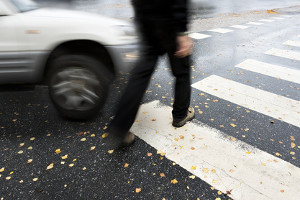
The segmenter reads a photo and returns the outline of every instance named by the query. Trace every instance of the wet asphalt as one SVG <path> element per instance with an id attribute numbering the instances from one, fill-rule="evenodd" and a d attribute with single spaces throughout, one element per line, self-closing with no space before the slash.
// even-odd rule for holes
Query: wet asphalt
<path id="1" fill-rule="evenodd" d="M 106 131 L 107 125 L 114 113 L 115 107 L 126 84 L 128 76 L 119 76 L 111 87 L 111 91 L 108 102 L 97 118 L 86 122 L 77 122 L 69 121 L 60 117 L 50 101 L 47 88 L 43 86 L 0 86 L 0 100 L 1 104 L 0 115 L 0 169 L 5 168 L 0 177 L 0 198 L 7 199 L 169 199 L 230 199 L 227 195 L 221 193 L 199 178 L 192 179 L 188 178 L 191 174 L 163 156 L 157 154 L 157 150 L 138 138 L 133 146 L 125 149 L 115 149 L 111 155 L 108 151 L 112 149 L 108 142 L 109 138 L 101 137 Z M 248 29 L 242 30 L 227 27 L 235 32 L 222 34 L 205 31 L 200 32 L 213 36 L 202 40 L 194 40 L 195 44 L 193 57 L 192 78 L 192 84 L 211 75 L 216 75 L 233 80 L 237 82 L 267 91 L 299 101 L 300 97 L 299 84 L 273 78 L 263 75 L 235 68 L 234 66 L 249 58 L 280 65 L 288 66 L 292 69 L 299 69 L 299 61 L 292 61 L 288 59 L 265 55 L 265 51 L 271 48 L 279 48 L 300 51 L 299 47 L 281 45 L 287 40 L 296 40 L 300 32 L 299 12 L 293 12 L 290 18 L 257 26 L 251 25 Z M 275 156 L 280 153 L 278 157 L 300 168 L 300 128 L 254 111 L 249 112 L 243 107 L 213 96 L 209 94 L 193 89 L 191 105 L 204 112 L 196 114 L 196 119 L 231 136 Z M 153 76 L 152 81 L 142 103 L 158 100 L 167 105 L 171 105 L 173 101 L 173 78 L 167 64 L 166 58 L 162 57 Z M 296 147 L 291 149 L 291 136 L 295 139 Z M 177 185 L 170 182 L 174 179 L 178 180 Z M 238 127 L 229 126 L 233 121 Z M 296 155 L 290 155 L 292 150 Z"/>

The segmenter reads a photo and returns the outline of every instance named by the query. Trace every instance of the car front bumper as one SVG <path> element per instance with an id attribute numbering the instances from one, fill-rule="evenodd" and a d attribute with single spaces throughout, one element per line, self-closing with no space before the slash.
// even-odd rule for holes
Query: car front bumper
<path id="1" fill-rule="evenodd" d="M 120 73 L 126 73 L 130 72 L 132 68 L 133 68 L 135 63 L 139 57 L 139 53 L 140 45 L 136 44 L 129 44 L 127 45 L 122 45 L 106 46 L 107 49 L 112 58 L 115 68 L 115 72 Z"/>

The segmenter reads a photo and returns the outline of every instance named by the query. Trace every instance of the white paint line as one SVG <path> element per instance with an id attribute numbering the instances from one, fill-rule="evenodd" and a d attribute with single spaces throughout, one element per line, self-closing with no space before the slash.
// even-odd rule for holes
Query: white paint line
<path id="1" fill-rule="evenodd" d="M 274 20 L 266 19 L 262 19 L 258 21 L 267 22 L 274 22 Z"/>
<path id="2" fill-rule="evenodd" d="M 239 105 L 263 114 L 283 121 L 291 124 L 295 126 L 300 127 L 300 101 L 298 101 L 278 95 L 256 88 L 252 87 L 233 81 L 214 75 L 212 75 L 192 85 L 192 87 L 218 97 Z"/>
<path id="3" fill-rule="evenodd" d="M 262 74 L 280 79 L 285 80 L 299 84 L 300 84 L 300 70 L 295 70 L 285 67 L 275 65 L 250 59 L 248 59 L 243 62 L 237 65 L 236 66 L 236 67 L 250 71 Z"/>
<path id="4" fill-rule="evenodd" d="M 282 17 L 291 18 L 293 16 L 287 15 L 279 15 Z"/>
<path id="5" fill-rule="evenodd" d="M 189 36 L 190 37 L 194 39 L 203 39 L 211 37 L 211 35 L 196 33 L 190 33 Z"/>
<path id="6" fill-rule="evenodd" d="M 285 42 L 282 44 L 293 46 L 300 47 L 300 41 L 293 41 L 289 40 Z"/>
<path id="7" fill-rule="evenodd" d="M 229 26 L 231 27 L 239 29 L 245 29 L 250 28 L 248 26 L 240 25 L 232 25 L 234 26 Z"/>
<path id="8" fill-rule="evenodd" d="M 246 24 L 255 25 L 263 25 L 264 23 L 253 22 L 250 22 Z"/>
<path id="9" fill-rule="evenodd" d="M 265 54 L 281 57 L 300 61 L 300 52 L 288 50 L 286 50 L 273 48 L 265 52 Z"/>
<path id="10" fill-rule="evenodd" d="M 175 129 L 171 124 L 172 118 L 171 114 L 172 108 L 161 104 L 157 101 L 142 105 L 140 108 L 136 123 L 132 127 L 131 131 L 143 140 L 158 150 L 164 152 L 166 157 L 201 179 L 224 193 L 231 190 L 231 198 L 238 200 L 264 200 L 295 199 L 295 197 L 300 196 L 299 184 L 300 180 L 300 169 L 293 165 L 285 161 L 238 140 L 233 141 L 227 138 L 228 136 L 221 132 L 215 129 L 202 124 L 196 120 L 194 120 L 183 127 Z M 170 180 L 175 178 L 180 181 L 189 177 L 182 177 L 174 175 L 173 177 L 166 177 Z"/>
<path id="11" fill-rule="evenodd" d="M 271 19 L 280 20 L 282 20 L 286 18 L 276 17 L 271 17 Z"/>
<path id="12" fill-rule="evenodd" d="M 223 33 L 223 34 L 226 33 L 233 32 L 233 30 L 226 29 L 222 28 L 216 28 L 218 29 L 207 30 L 212 32 Z"/>

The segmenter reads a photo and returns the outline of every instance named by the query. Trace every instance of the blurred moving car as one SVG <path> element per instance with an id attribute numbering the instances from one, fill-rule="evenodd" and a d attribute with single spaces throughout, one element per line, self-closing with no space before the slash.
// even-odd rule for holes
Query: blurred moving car
<path id="1" fill-rule="evenodd" d="M 67 10 L 43 8 L 38 8 L 35 3 L 30 0 L 0 0 L 0 84 L 27 83 L 44 83 L 48 85 L 51 99 L 57 109 L 63 116 L 74 119 L 86 119 L 95 116 L 103 106 L 105 102 L 110 81 L 115 74 L 121 71 L 128 72 L 132 64 L 136 60 L 138 47 L 136 34 L 133 26 L 126 22 L 94 14 L 80 12 Z"/>

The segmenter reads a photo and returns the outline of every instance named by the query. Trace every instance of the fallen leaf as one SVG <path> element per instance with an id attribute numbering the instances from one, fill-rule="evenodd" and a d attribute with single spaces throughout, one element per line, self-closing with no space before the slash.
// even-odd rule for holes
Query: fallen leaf
<path id="1" fill-rule="evenodd" d="M 108 153 L 111 154 L 115 151 L 113 150 L 108 150 Z"/>
<path id="2" fill-rule="evenodd" d="M 195 150 L 195 147 L 191 147 L 191 150 Z"/>
<path id="3" fill-rule="evenodd" d="M 162 177 L 165 177 L 165 174 L 164 173 L 160 173 L 161 178 Z"/>
<path id="4" fill-rule="evenodd" d="M 90 138 L 91 137 L 95 137 L 95 134 L 91 134 Z"/>
<path id="5" fill-rule="evenodd" d="M 92 146 L 90 149 L 90 151 L 93 151 L 96 147 L 97 146 Z"/>
<path id="6" fill-rule="evenodd" d="M 35 183 L 38 179 L 39 178 L 34 178 L 33 180 Z"/>
<path id="7" fill-rule="evenodd" d="M 156 121 L 156 119 L 152 119 L 152 121 Z"/>
<path id="8" fill-rule="evenodd" d="M 284 190 L 280 190 L 281 193 L 284 193 Z"/>
<path id="9" fill-rule="evenodd" d="M 31 137 L 30 139 L 31 141 L 35 140 L 35 137 Z"/>
<path id="10" fill-rule="evenodd" d="M 19 147 L 23 147 L 25 143 L 20 143 Z"/>
<path id="11" fill-rule="evenodd" d="M 6 176 L 6 180 L 10 180 L 11 178 L 9 175 L 7 178 Z"/>
<path id="12" fill-rule="evenodd" d="M 27 162 L 27 164 L 30 164 L 33 160 L 34 159 L 29 159 Z"/>
<path id="13" fill-rule="evenodd" d="M 189 178 L 194 179 L 195 179 L 195 175 L 190 175 Z"/>
<path id="14" fill-rule="evenodd" d="M 61 149 L 56 149 L 55 152 L 57 154 L 61 153 Z"/>
<path id="15" fill-rule="evenodd" d="M 279 13 L 272 10 L 267 10 L 267 13 L 272 14 L 277 14 Z"/>
<path id="16" fill-rule="evenodd" d="M 68 167 L 73 167 L 74 165 L 74 163 L 72 163 L 68 165 L 70 166 Z"/>
<path id="17" fill-rule="evenodd" d="M 29 146 L 28 149 L 31 150 L 33 149 L 32 146 Z"/>
<path id="18" fill-rule="evenodd" d="M 103 138 L 103 139 L 107 137 L 109 134 L 110 133 L 104 133 L 104 135 L 103 133 L 101 137 Z"/>
<path id="19" fill-rule="evenodd" d="M 66 155 L 65 155 L 60 158 L 64 159 L 67 159 L 68 157 L 67 153 Z"/>
<path id="20" fill-rule="evenodd" d="M 180 135 L 180 137 L 179 135 L 180 139 L 184 139 L 184 136 Z"/>
<path id="21" fill-rule="evenodd" d="M 290 152 L 291 155 L 295 155 L 295 152 Z"/>
<path id="22" fill-rule="evenodd" d="M 0 172 L 3 172 L 5 169 L 3 166 L 0 170 Z"/>
<path id="23" fill-rule="evenodd" d="M 152 153 L 147 153 L 147 156 L 152 156 Z"/>
<path id="24" fill-rule="evenodd" d="M 280 153 L 276 152 L 275 155 L 280 156 L 282 156 Z"/>
<path id="25" fill-rule="evenodd" d="M 235 127 L 236 127 L 236 125 L 232 123 L 231 122 L 230 126 Z"/>
<path id="26" fill-rule="evenodd" d="M 19 183 L 23 183 L 23 180 L 20 180 Z"/>
<path id="27" fill-rule="evenodd" d="M 291 142 L 291 148 L 294 148 L 296 146 L 294 142 Z"/>
<path id="28" fill-rule="evenodd" d="M 248 152 L 245 153 L 250 154 L 252 153 L 248 151 Z"/>
<path id="29" fill-rule="evenodd" d="M 218 181 L 214 179 L 213 178 L 212 183 L 218 183 Z"/>
<path id="30" fill-rule="evenodd" d="M 211 170 L 212 173 L 216 173 L 216 170 L 214 169 Z"/>
<path id="31" fill-rule="evenodd" d="M 53 168 L 54 164 L 52 163 L 48 166 L 47 166 L 46 170 L 49 170 Z"/>
<path id="32" fill-rule="evenodd" d="M 130 165 L 128 163 L 125 163 L 124 168 L 126 168 Z"/>
<path id="33" fill-rule="evenodd" d="M 192 170 L 196 170 L 196 166 L 192 166 Z"/>
<path id="34" fill-rule="evenodd" d="M 18 154 L 22 154 L 23 152 L 21 149 L 18 153 Z"/>
<path id="35" fill-rule="evenodd" d="M 220 191 L 217 192 L 218 195 L 222 195 L 222 192 Z"/>
<path id="36" fill-rule="evenodd" d="M 78 132 L 77 135 L 80 136 L 84 134 L 82 131 L 80 132 Z"/>
<path id="37" fill-rule="evenodd" d="M 266 166 L 266 163 L 263 163 L 262 161 L 261 165 Z"/>
<path id="38" fill-rule="evenodd" d="M 235 171 L 232 169 L 230 169 L 229 172 L 233 173 Z"/>
<path id="39" fill-rule="evenodd" d="M 179 139 L 178 138 L 174 138 L 175 141 L 179 141 Z"/>
<path id="40" fill-rule="evenodd" d="M 86 167 L 83 167 L 82 170 L 86 170 Z"/>
<path id="41" fill-rule="evenodd" d="M 140 193 L 141 192 L 141 188 L 136 188 L 136 193 Z"/>
<path id="42" fill-rule="evenodd" d="M 86 138 L 83 138 L 79 141 L 86 141 Z"/>
<path id="43" fill-rule="evenodd" d="M 170 183 L 175 184 L 179 182 L 175 179 L 174 179 L 170 181 L 172 182 Z"/>
<path id="44" fill-rule="evenodd" d="M 208 168 L 204 168 L 202 171 L 205 173 L 208 173 L 209 172 Z"/>
<path id="45" fill-rule="evenodd" d="M 290 136 L 291 141 L 295 141 L 295 140 L 294 136 Z"/>

